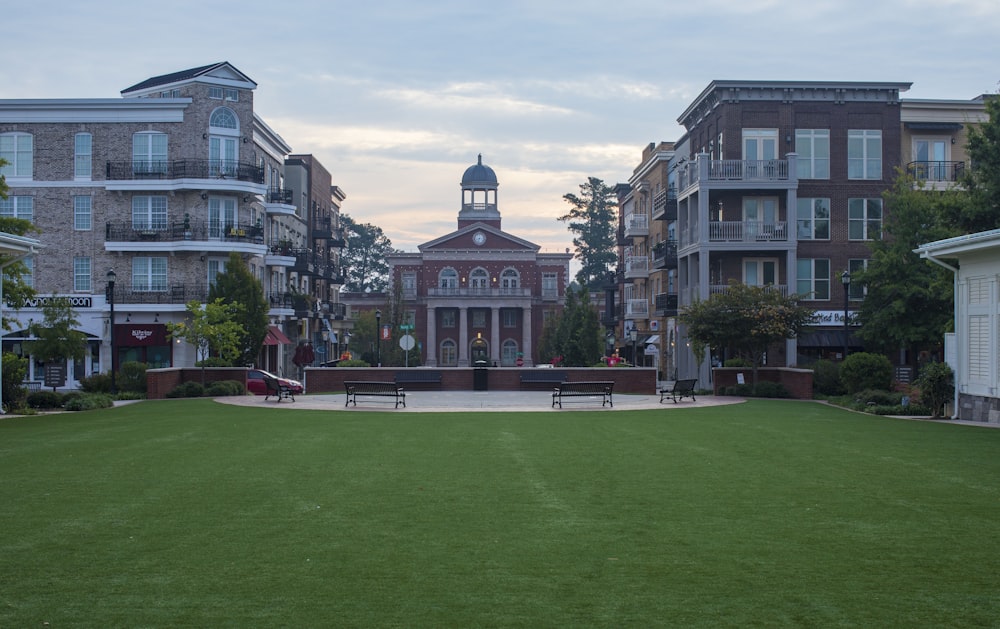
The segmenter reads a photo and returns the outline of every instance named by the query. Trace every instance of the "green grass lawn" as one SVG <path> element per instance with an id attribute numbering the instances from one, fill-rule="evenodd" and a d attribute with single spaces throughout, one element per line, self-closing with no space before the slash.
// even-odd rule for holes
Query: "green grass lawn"
<path id="1" fill-rule="evenodd" d="M 112 410 L 0 420 L 0 627 L 278 627 L 651 627 L 655 626 L 986 627 L 1000 624 L 1000 430 L 865 416 L 814 403 L 769 401 L 687 410 L 557 413 L 353 413 L 225 406 L 204 399 L 141 403 Z"/>

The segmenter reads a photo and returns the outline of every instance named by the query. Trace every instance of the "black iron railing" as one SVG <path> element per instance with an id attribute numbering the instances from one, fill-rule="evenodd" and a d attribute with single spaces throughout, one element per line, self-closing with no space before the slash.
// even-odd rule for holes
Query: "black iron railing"
<path id="1" fill-rule="evenodd" d="M 193 299 L 204 303 L 207 299 L 208 293 L 208 284 L 169 284 L 165 281 L 161 283 L 152 277 L 150 281 L 141 281 L 133 280 L 132 285 L 115 283 L 115 305 L 140 304 L 185 304 Z"/>
<path id="2" fill-rule="evenodd" d="M 111 180 L 140 180 L 161 179 L 165 180 L 186 179 L 229 179 L 260 184 L 264 184 L 264 169 L 256 164 L 231 160 L 189 159 L 177 160 L 136 160 L 124 162 L 106 162 L 106 179 Z"/>
<path id="3" fill-rule="evenodd" d="M 959 180 L 965 171 L 965 162 L 959 161 L 915 161 L 907 164 L 907 174 L 915 179 L 923 181 L 934 181 L 955 182 Z"/>
<path id="4" fill-rule="evenodd" d="M 289 205 L 293 205 L 293 191 L 289 189 L 279 188 L 270 188 L 265 195 L 266 202 Z"/>
<path id="5" fill-rule="evenodd" d="M 235 242 L 245 242 L 255 244 L 264 244 L 264 232 L 261 226 L 254 224 L 227 223 L 219 221 L 198 221 L 187 220 L 168 223 L 164 221 L 151 221 L 146 223 L 124 222 L 106 223 L 106 241 L 129 242 L 186 241 L 221 240 Z"/>
<path id="6" fill-rule="evenodd" d="M 652 252 L 652 258 L 654 269 L 677 268 L 678 251 L 677 242 L 672 240 L 670 241 L 662 241 L 654 245 Z"/>

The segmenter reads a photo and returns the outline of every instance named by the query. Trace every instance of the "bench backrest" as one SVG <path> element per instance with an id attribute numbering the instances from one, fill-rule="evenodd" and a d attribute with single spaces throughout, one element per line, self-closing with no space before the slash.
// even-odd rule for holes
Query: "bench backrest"
<path id="1" fill-rule="evenodd" d="M 686 391 L 693 390 L 697 382 L 697 379 L 684 379 L 682 380 L 677 380 L 674 385 L 674 391 Z"/>
<path id="2" fill-rule="evenodd" d="M 557 386 L 562 390 L 589 391 L 611 391 L 614 385 L 614 381 L 581 381 L 577 382 L 562 382 Z"/>
<path id="3" fill-rule="evenodd" d="M 265 387 L 266 392 L 276 392 L 280 391 L 277 379 L 273 378 L 265 377 L 263 379 Z"/>
<path id="4" fill-rule="evenodd" d="M 345 389 L 357 392 L 384 392 L 395 393 L 402 389 L 392 382 L 370 381 L 344 381 Z"/>

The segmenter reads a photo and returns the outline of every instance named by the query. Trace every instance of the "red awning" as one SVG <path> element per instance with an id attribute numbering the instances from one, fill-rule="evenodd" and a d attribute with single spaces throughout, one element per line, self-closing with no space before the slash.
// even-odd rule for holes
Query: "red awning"
<path id="1" fill-rule="evenodd" d="M 292 344 L 292 341 L 276 326 L 272 325 L 268 327 L 268 332 L 263 343 L 266 345 Z"/>

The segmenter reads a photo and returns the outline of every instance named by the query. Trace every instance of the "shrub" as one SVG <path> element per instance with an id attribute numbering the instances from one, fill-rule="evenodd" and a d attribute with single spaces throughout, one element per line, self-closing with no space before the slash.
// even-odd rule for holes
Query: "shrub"
<path id="1" fill-rule="evenodd" d="M 8 409 L 18 408 L 23 405 L 26 391 L 21 384 L 27 374 L 28 368 L 28 360 L 10 352 L 5 352 L 2 356 L 2 393 L 4 405 Z"/>
<path id="2" fill-rule="evenodd" d="M 854 397 L 855 407 L 861 410 L 866 410 L 867 407 L 876 406 L 899 406 L 901 403 L 902 394 L 891 392 L 886 390 L 868 389 L 857 393 Z"/>
<path id="3" fill-rule="evenodd" d="M 204 396 L 209 397 L 240 396 L 245 395 L 246 391 L 243 383 L 235 380 L 223 380 L 210 383 L 204 390 Z"/>
<path id="4" fill-rule="evenodd" d="M 829 396 L 835 396 L 844 394 L 845 390 L 840 378 L 840 363 L 828 360 L 820 360 L 812 365 L 814 376 L 814 388 L 817 393 Z"/>
<path id="5" fill-rule="evenodd" d="M 118 375 L 117 385 L 119 390 L 122 391 L 145 393 L 147 388 L 146 373 L 146 364 L 134 361 L 129 361 L 121 364 Z"/>
<path id="6" fill-rule="evenodd" d="M 732 358 L 725 361 L 723 366 L 729 368 L 752 368 L 753 366 L 750 361 L 743 358 Z"/>
<path id="7" fill-rule="evenodd" d="M 97 393 L 83 394 L 73 398 L 63 407 L 68 411 L 83 411 L 113 407 L 113 400 L 110 395 Z"/>
<path id="8" fill-rule="evenodd" d="M 840 379 L 849 394 L 853 394 L 866 389 L 876 389 L 889 390 L 892 384 L 893 374 L 893 368 L 891 363 L 884 355 L 860 352 L 848 356 L 843 362 L 840 369 Z"/>
<path id="9" fill-rule="evenodd" d="M 371 365 L 367 362 L 363 360 L 357 359 L 353 359 L 349 360 L 343 360 L 338 362 L 337 367 L 370 367 Z"/>
<path id="10" fill-rule="evenodd" d="M 81 378 L 79 382 L 81 390 L 86 393 L 110 393 L 111 389 L 111 378 L 109 374 L 98 373 L 87 377 Z"/>
<path id="11" fill-rule="evenodd" d="M 62 395 L 62 403 L 63 409 L 74 400 L 80 397 L 85 393 L 78 391 L 70 391 Z"/>
<path id="12" fill-rule="evenodd" d="M 954 390 L 953 372 L 946 363 L 928 363 L 922 369 L 915 383 L 920 389 L 922 402 L 929 406 L 931 411 L 929 414 L 936 418 L 943 414 L 945 404 L 953 398 Z"/>
<path id="13" fill-rule="evenodd" d="M 781 383 L 765 382 L 758 382 L 756 389 L 750 384 L 740 384 L 727 387 L 722 391 L 723 395 L 732 396 L 772 398 L 788 398 L 790 395 L 785 387 Z"/>
<path id="14" fill-rule="evenodd" d="M 209 357 L 201 361 L 197 361 L 195 364 L 196 367 L 232 367 L 232 361 L 226 360 L 220 357 Z"/>
<path id="15" fill-rule="evenodd" d="M 201 384 L 197 382 L 189 381 L 179 385 L 166 394 L 166 398 L 179 398 L 202 397 L 204 393 L 204 389 Z"/>
<path id="16" fill-rule="evenodd" d="M 865 412 L 878 415 L 924 416 L 931 416 L 931 408 L 918 404 L 911 404 L 906 406 L 898 405 L 885 405 L 869 406 L 865 408 Z"/>
<path id="17" fill-rule="evenodd" d="M 146 394 L 138 392 L 130 391 L 120 391 L 115 395 L 115 399 L 120 400 L 141 400 L 146 399 Z"/>
<path id="18" fill-rule="evenodd" d="M 30 408 L 39 409 L 52 409 L 61 408 L 64 403 L 64 396 L 57 392 L 45 390 L 40 390 L 27 395 L 26 402 Z"/>

